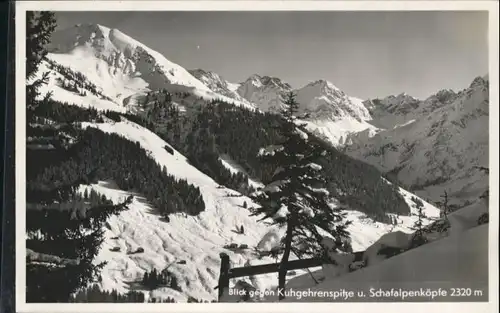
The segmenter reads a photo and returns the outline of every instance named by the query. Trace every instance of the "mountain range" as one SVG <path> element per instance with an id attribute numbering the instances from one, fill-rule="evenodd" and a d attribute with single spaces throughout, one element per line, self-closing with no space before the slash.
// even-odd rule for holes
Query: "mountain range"
<path id="1" fill-rule="evenodd" d="M 132 194 L 141 199 L 133 202 L 130 210 L 110 219 L 102 252 L 97 258 L 107 261 L 101 284 L 108 289 L 128 290 L 128 284 L 145 270 L 169 267 L 174 274 L 185 279 L 179 283 L 183 292 L 165 288 L 151 292 L 150 297 L 173 297 L 183 302 L 189 297 L 212 299 L 216 285 L 220 247 L 230 243 L 258 246 L 269 232 L 268 228 L 249 216 L 245 206 L 252 201 L 233 187 L 223 186 L 208 171 L 203 171 L 178 149 L 164 150 L 172 143 L 155 133 L 145 125 L 133 120 L 132 116 L 147 117 L 161 93 L 167 91 L 172 97 L 171 101 L 180 111 L 190 114 L 211 102 L 223 102 L 259 116 L 279 113 L 284 93 L 294 91 L 299 103 L 299 119 L 307 125 L 308 130 L 333 148 L 346 154 L 347 161 L 337 156 L 329 162 L 348 162 L 352 169 L 362 168 L 367 163 L 377 170 L 377 182 L 394 190 L 413 214 L 416 209 L 413 199 L 422 198 L 428 218 L 439 218 L 439 210 L 436 204 L 444 191 L 448 192 L 451 202 L 456 208 L 469 207 L 488 190 L 488 176 L 479 168 L 488 166 L 489 76 L 475 78 L 470 86 L 461 91 L 442 90 L 422 101 L 403 93 L 380 99 L 361 99 L 348 95 L 329 81 L 319 79 L 297 89 L 279 78 L 254 74 L 241 83 L 229 82 L 215 72 L 202 69 L 186 69 L 120 31 L 95 24 L 78 24 L 71 28 L 55 31 L 47 48 L 49 54 L 40 67 L 39 74 L 49 72 L 48 83 L 41 88 L 42 94 L 51 91 L 53 100 L 87 109 L 91 108 L 103 112 L 117 112 L 130 118 L 83 123 L 83 127 L 97 128 L 105 133 L 116 134 L 138 144 L 158 165 L 166 167 L 168 173 L 199 188 L 207 209 L 197 216 L 172 215 L 168 224 L 154 214 L 155 209 L 140 194 L 122 189 L 112 181 L 101 181 L 81 188 L 90 188 L 116 201 Z M 350 229 L 355 250 L 364 250 L 386 233 L 395 229 L 410 233 L 414 217 L 389 211 L 401 222 L 396 225 L 373 220 L 361 211 L 351 209 L 348 216 L 356 222 Z M 238 251 L 230 254 L 233 266 L 254 265 L 273 261 L 267 257 L 257 260 L 251 251 Z M 226 151 L 218 156 L 228 172 L 247 174 L 252 165 L 239 163 Z M 275 276 L 264 275 L 250 279 L 253 285 L 268 288 Z M 144 254 L 116 254 L 116 246 L 123 251 L 143 247 Z M 250 177 L 252 185 L 259 187 L 263 184 L 255 177 Z M 237 234 L 233 229 L 244 225 L 245 234 Z M 343 173 L 355 177 L 364 173 Z"/>

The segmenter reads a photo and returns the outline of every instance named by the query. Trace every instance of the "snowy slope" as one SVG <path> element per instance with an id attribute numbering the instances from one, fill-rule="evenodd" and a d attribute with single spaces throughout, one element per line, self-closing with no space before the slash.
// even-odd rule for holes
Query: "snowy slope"
<path id="1" fill-rule="evenodd" d="M 488 134 L 489 114 L 489 81 L 478 76 L 468 88 L 456 94 L 448 91 L 438 94 L 441 102 L 435 100 L 439 97 L 435 95 L 420 103 L 416 109 L 407 114 L 394 114 L 390 115 L 406 118 L 407 124 L 381 131 L 371 137 L 352 135 L 347 140 L 351 144 L 345 148 L 349 155 L 374 165 L 384 172 L 393 171 L 401 182 L 415 190 L 423 197 L 438 201 L 444 190 L 448 191 L 454 203 L 461 204 L 477 199 L 488 187 L 487 175 L 474 167 L 479 166 L 488 167 L 489 138 Z"/>
<path id="2" fill-rule="evenodd" d="M 367 297 L 363 298 L 355 297 L 348 299 L 352 301 L 377 301 L 402 300 L 398 297 L 388 298 L 374 298 L 369 296 L 369 288 L 390 290 L 392 288 L 396 289 L 416 290 L 430 288 L 437 290 L 438 286 L 471 288 L 473 290 L 482 290 L 484 295 L 488 295 L 488 225 L 482 225 L 443 239 L 425 245 L 393 257 L 380 263 L 331 280 L 326 280 L 318 285 L 311 284 L 305 280 L 306 276 L 297 278 L 304 282 L 295 289 L 302 290 L 308 289 L 312 291 L 339 291 L 343 289 L 350 291 L 365 291 Z M 292 297 L 284 300 L 288 302 L 301 301 L 321 302 L 338 301 L 345 301 L 345 299 L 335 299 L 327 297 L 312 296 L 299 299 Z M 454 301 L 449 291 L 447 296 L 440 296 L 439 301 Z M 418 300 L 414 297 L 405 301 Z"/>
<path id="3" fill-rule="evenodd" d="M 47 84 L 40 86 L 41 97 L 50 92 L 52 93 L 52 99 L 58 101 L 77 105 L 86 108 L 92 107 L 98 110 L 108 110 L 120 112 L 125 112 L 126 110 L 119 102 L 107 99 L 104 99 L 93 94 L 88 90 L 82 89 L 86 92 L 86 96 L 66 89 L 61 86 L 61 81 L 68 81 L 65 77 L 58 72 L 49 68 L 49 64 L 46 62 L 42 62 L 37 73 L 37 77 L 35 79 L 41 78 L 43 73 L 49 72 L 50 73 L 47 79 Z"/>
<path id="4" fill-rule="evenodd" d="M 217 291 L 213 289 L 217 284 L 219 265 L 219 252 L 229 253 L 234 266 L 242 266 L 249 259 L 256 258 L 251 252 L 232 253 L 222 247 L 229 243 L 246 244 L 253 248 L 269 229 L 253 217 L 249 217 L 249 211 L 242 208 L 243 201 L 252 202 L 244 196 L 232 197 L 237 192 L 224 188 L 219 188 L 217 183 L 190 165 L 185 158 L 176 151 L 173 156 L 163 149 L 166 143 L 148 130 L 128 121 L 111 124 L 94 124 L 86 123 L 83 127 L 97 127 L 103 131 L 116 133 L 132 141 L 138 141 L 145 150 L 160 164 L 166 166 L 169 174 L 181 179 L 185 179 L 190 183 L 200 188 L 206 205 L 206 211 L 195 217 L 189 217 L 182 214 L 172 215 L 168 224 L 139 196 L 135 198 L 130 210 L 109 219 L 110 229 L 99 259 L 109 261 L 103 273 L 103 287 L 124 291 L 129 288 L 128 283 L 136 281 L 140 278 L 145 270 L 150 270 L 154 267 L 162 269 L 175 260 L 187 260 L 187 265 L 173 264 L 169 270 L 179 276 L 181 286 L 188 295 L 212 301 Z M 113 185 L 101 183 L 90 187 L 116 201 L 129 194 L 119 190 Z M 128 255 L 109 251 L 112 246 L 121 246 L 123 251 L 127 251 L 127 247 L 144 247 L 145 254 Z M 245 226 L 245 235 L 237 234 L 232 230 L 241 225 Z M 117 240 L 109 239 L 116 236 L 120 238 Z"/>
<path id="5" fill-rule="evenodd" d="M 271 246 L 277 242 L 260 242 L 270 230 L 266 225 L 249 216 L 249 211 L 242 207 L 243 202 L 253 203 L 249 199 L 230 189 L 222 188 L 210 178 L 190 165 L 185 158 L 176 151 L 172 155 L 163 149 L 166 143 L 152 132 L 132 122 L 125 120 L 118 123 L 84 123 L 82 127 L 95 127 L 104 131 L 118 134 L 132 141 L 137 141 L 161 165 L 165 165 L 169 174 L 184 179 L 200 188 L 206 205 L 206 211 L 195 217 L 178 214 L 171 215 L 170 222 L 166 222 L 157 214 L 155 209 L 148 205 L 141 195 L 136 196 L 129 210 L 111 218 L 106 233 L 106 239 L 97 260 L 109 261 L 103 271 L 102 287 L 106 289 L 116 289 L 123 292 L 132 289 L 140 289 L 138 282 L 145 270 L 162 269 L 170 265 L 169 270 L 179 277 L 179 283 L 183 290 L 181 294 L 166 288 L 153 291 L 155 297 L 173 297 L 179 301 L 186 301 L 187 295 L 202 299 L 211 300 L 216 298 L 216 292 L 213 288 L 217 285 L 219 270 L 219 252 L 229 253 L 233 267 L 266 263 L 273 263 L 272 259 L 267 258 L 259 259 L 251 250 L 259 244 Z M 363 250 L 374 242 L 382 235 L 390 231 L 394 226 L 374 222 L 359 212 L 350 211 L 348 216 L 353 222 L 349 229 L 352 234 L 352 242 L 354 250 Z M 115 201 L 121 201 L 130 193 L 119 190 L 112 182 L 101 182 L 90 186 L 82 186 L 81 188 L 92 188 Z M 275 275 L 270 274 L 244 279 L 261 289 L 269 289 L 276 285 L 277 281 Z M 400 224 L 394 228 L 409 233 L 415 217 L 398 217 Z M 222 247 L 229 243 L 248 244 L 251 249 L 232 252 Z M 439 214 L 437 209 L 425 202 L 425 210 L 430 217 L 435 217 Z M 245 227 L 245 235 L 234 233 L 235 227 L 241 225 Z M 144 253 L 128 255 L 126 251 L 133 251 L 139 247 L 144 248 Z M 409 204 L 411 194 L 401 190 Z M 121 252 L 109 251 L 114 247 L 121 247 Z M 185 260 L 187 264 L 176 264 L 181 260 Z"/>
<path id="6" fill-rule="evenodd" d="M 231 159 L 230 157 L 226 155 L 222 155 L 219 159 L 226 168 L 233 174 L 238 173 L 242 173 L 248 176 L 248 173 Z M 265 186 L 261 182 L 251 178 L 249 178 L 249 184 L 253 186 L 255 188 L 261 188 Z"/>
<path id="7" fill-rule="evenodd" d="M 364 135 L 370 138 L 380 130 L 369 123 L 365 121 L 360 121 L 350 116 L 339 119 L 323 118 L 310 119 L 312 118 L 300 120 L 306 124 L 307 129 L 319 137 L 337 147 L 342 147 L 349 143 L 349 139 L 351 135 L 362 136 Z"/>

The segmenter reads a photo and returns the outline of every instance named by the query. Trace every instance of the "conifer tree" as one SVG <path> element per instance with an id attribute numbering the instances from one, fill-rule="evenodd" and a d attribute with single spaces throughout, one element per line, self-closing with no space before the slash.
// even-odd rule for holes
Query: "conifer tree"
<path id="1" fill-rule="evenodd" d="M 53 12 L 45 11 L 40 12 L 28 11 L 26 13 L 26 78 L 27 82 L 26 89 L 26 105 L 28 112 L 28 118 L 31 118 L 33 110 L 40 104 L 40 100 L 36 98 L 40 96 L 39 88 L 48 81 L 48 72 L 43 74 L 41 78 L 35 79 L 39 67 L 43 59 L 45 59 L 47 52 L 44 46 L 50 41 L 50 37 L 56 26 L 55 16 Z M 45 100 L 49 98 L 50 94 L 45 97 Z"/>
<path id="2" fill-rule="evenodd" d="M 443 198 L 443 204 L 442 202 L 443 208 L 442 214 L 446 221 L 447 220 L 448 220 L 449 209 L 448 200 L 448 194 L 446 190 L 445 189 L 443 197 L 442 195 L 441 197 Z"/>
<path id="3" fill-rule="evenodd" d="M 428 217 L 424 213 L 423 209 L 424 205 L 422 201 L 421 200 L 414 197 L 412 197 L 412 201 L 416 204 L 417 212 L 416 217 L 417 215 L 417 219 L 411 229 L 415 231 L 415 232 L 412 239 L 412 246 L 413 248 L 417 247 L 426 243 L 427 241 L 426 237 L 424 235 L 423 226 L 423 219 Z"/>
<path id="4" fill-rule="evenodd" d="M 337 241 L 349 236 L 346 227 L 350 222 L 345 221 L 345 215 L 341 213 L 339 209 L 333 208 L 329 205 L 328 198 L 329 194 L 325 187 L 326 181 L 321 174 L 321 166 L 315 162 L 325 154 L 325 150 L 315 142 L 309 142 L 303 125 L 297 123 L 295 116 L 299 105 L 293 92 L 286 95 L 282 112 L 283 120 L 278 127 L 279 132 L 283 139 L 281 144 L 261 149 L 259 154 L 264 162 L 268 162 L 279 166 L 262 193 L 255 196 L 255 201 L 260 204 L 260 208 L 254 208 L 252 215 L 263 215 L 262 220 L 269 218 L 273 221 L 270 223 L 286 227 L 286 235 L 282 238 L 280 250 L 283 253 L 279 269 L 278 286 L 279 298 L 283 300 L 288 260 L 292 252 L 299 256 L 306 255 L 321 256 L 325 255 L 325 249 L 321 243 L 326 233 Z"/>

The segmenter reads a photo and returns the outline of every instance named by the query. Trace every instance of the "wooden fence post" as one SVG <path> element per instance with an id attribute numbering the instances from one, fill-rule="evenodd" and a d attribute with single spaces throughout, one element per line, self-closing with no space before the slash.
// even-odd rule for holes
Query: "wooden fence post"
<path id="1" fill-rule="evenodd" d="M 229 256 L 225 253 L 220 253 L 221 262 L 221 266 L 219 279 L 218 286 L 218 298 L 220 302 L 220 300 L 226 288 L 229 287 L 229 279 L 230 261 Z"/>

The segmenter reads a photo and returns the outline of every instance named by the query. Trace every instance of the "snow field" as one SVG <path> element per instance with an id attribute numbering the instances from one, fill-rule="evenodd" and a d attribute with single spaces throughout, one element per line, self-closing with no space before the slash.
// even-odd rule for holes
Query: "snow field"
<path id="1" fill-rule="evenodd" d="M 242 207 L 244 200 L 251 206 L 252 202 L 249 198 L 242 196 L 234 197 L 238 192 L 225 188 L 220 188 L 216 182 L 190 165 L 184 157 L 175 150 L 173 156 L 163 148 L 167 143 L 150 131 L 123 118 L 123 121 L 115 123 L 83 123 L 82 127 L 95 127 L 103 131 L 118 134 L 133 142 L 138 141 L 141 145 L 160 166 L 166 166 L 169 174 L 184 180 L 200 188 L 206 205 L 206 210 L 196 217 L 188 216 L 181 213 L 171 215 L 168 223 L 163 220 L 141 195 L 136 195 L 129 210 L 110 218 L 105 241 L 97 261 L 108 261 L 103 273 L 102 287 L 106 289 L 116 289 L 122 292 L 132 289 L 140 289 L 138 282 L 142 277 L 143 273 L 154 268 L 160 270 L 170 265 L 169 271 L 178 276 L 180 286 L 183 290 L 182 295 L 166 288 L 153 291 L 156 297 L 173 297 L 179 301 L 186 301 L 187 295 L 206 300 L 216 299 L 217 290 L 212 289 L 217 285 L 220 263 L 219 253 L 224 252 L 230 256 L 232 267 L 236 267 L 275 262 L 267 256 L 259 260 L 257 255 L 251 251 L 259 244 L 271 247 L 277 244 L 276 236 L 271 236 L 268 242 L 261 243 L 262 239 L 271 230 L 265 224 L 257 222 L 257 218 L 249 216 L 250 212 Z M 352 235 L 354 250 L 363 250 L 393 227 L 364 218 L 362 213 L 350 211 L 348 218 L 355 221 L 349 229 Z M 122 201 L 131 193 L 120 190 L 109 181 L 88 186 L 116 202 Z M 242 278 L 262 290 L 272 288 L 277 284 L 276 274 L 268 274 L 255 277 Z M 229 243 L 248 244 L 251 249 L 240 251 L 230 251 L 222 247 Z M 408 230 L 414 219 L 410 217 L 400 217 L 403 223 L 394 229 Z M 126 251 L 133 251 L 139 247 L 144 248 L 144 253 L 127 255 Z M 243 235 L 234 233 L 236 226 L 244 225 L 245 231 Z M 426 205 L 432 217 L 436 209 L 431 206 Z M 120 253 L 109 250 L 116 246 L 121 247 Z M 180 260 L 186 260 L 186 264 L 176 264 Z M 412 195 L 402 191 L 406 198 Z M 306 272 L 297 271 L 296 276 Z"/>

